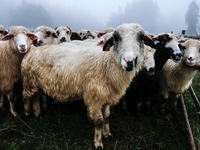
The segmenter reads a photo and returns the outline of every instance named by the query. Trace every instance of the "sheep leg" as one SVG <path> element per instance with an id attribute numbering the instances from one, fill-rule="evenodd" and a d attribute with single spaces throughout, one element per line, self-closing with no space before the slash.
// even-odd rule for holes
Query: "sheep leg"
<path id="1" fill-rule="evenodd" d="M 10 110 L 11 114 L 15 117 L 19 117 L 18 113 L 16 111 L 14 103 L 14 97 L 13 92 L 8 94 L 7 93 L 7 97 L 9 101 L 10 106 Z"/>
<path id="2" fill-rule="evenodd" d="M 167 100 L 169 96 L 168 92 L 167 91 L 163 91 L 162 93 L 163 97 L 162 99 L 163 103 L 161 105 L 159 114 L 160 113 L 161 115 L 165 115 L 165 106 L 167 102 Z"/>
<path id="3" fill-rule="evenodd" d="M 0 108 L 1 110 L 5 110 L 4 102 L 4 98 L 5 98 L 3 94 L 1 94 L 0 103 Z"/>
<path id="4" fill-rule="evenodd" d="M 177 109 L 177 103 L 181 95 L 182 94 L 176 94 L 174 99 L 173 108 L 174 113 L 177 114 L 178 110 Z"/>
<path id="5" fill-rule="evenodd" d="M 136 102 L 136 114 L 135 112 L 136 117 L 139 117 L 141 114 L 142 105 L 142 101 L 139 100 L 139 98 Z"/>
<path id="6" fill-rule="evenodd" d="M 95 103 L 96 104 L 93 104 L 89 106 L 88 107 L 88 115 L 93 121 L 95 125 L 95 133 L 94 138 L 95 148 L 98 150 L 102 150 L 103 148 L 102 138 L 103 124 L 103 116 L 101 108 L 102 108 L 101 106 Z"/>
<path id="7" fill-rule="evenodd" d="M 145 111 L 146 115 L 148 115 L 149 117 L 150 113 L 151 105 L 150 98 L 146 100 L 145 103 Z"/>
<path id="8" fill-rule="evenodd" d="M 45 111 L 47 108 L 47 96 L 44 94 L 42 94 L 42 107 Z"/>
<path id="9" fill-rule="evenodd" d="M 38 109 L 39 98 L 41 94 L 42 93 L 38 92 L 36 93 L 31 97 L 25 98 L 24 101 L 24 112 L 26 116 L 29 116 L 31 113 L 31 102 L 33 102 L 33 110 L 35 115 L 38 116 L 40 113 L 40 106 Z"/>
<path id="10" fill-rule="evenodd" d="M 30 111 L 31 103 L 31 98 L 30 97 L 25 99 L 24 100 L 24 112 L 26 116 L 30 116 L 31 109 Z"/>
<path id="11" fill-rule="evenodd" d="M 126 96 L 125 95 L 121 97 L 122 106 L 122 110 L 123 110 L 125 114 L 129 115 L 129 113 L 126 102 Z"/>
<path id="12" fill-rule="evenodd" d="M 38 118 L 38 117 L 41 113 L 40 102 L 40 98 L 41 94 L 40 93 L 36 93 L 33 97 L 32 99 L 32 103 L 34 114 L 37 118 Z M 43 97 L 43 94 L 42 95 Z"/>
<path id="13" fill-rule="evenodd" d="M 103 118 L 104 116 L 103 125 L 103 135 L 106 139 L 111 140 L 112 140 L 113 137 L 111 133 L 110 132 L 109 123 L 110 109 L 110 105 L 105 105 L 103 109 Z"/>

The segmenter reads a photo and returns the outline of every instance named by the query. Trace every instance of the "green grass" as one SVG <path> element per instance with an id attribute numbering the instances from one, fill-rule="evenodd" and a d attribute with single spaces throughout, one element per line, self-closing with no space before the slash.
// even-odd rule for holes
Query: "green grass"
<path id="1" fill-rule="evenodd" d="M 23 117 L 20 119 L 15 118 L 10 114 L 8 102 L 6 105 L 7 109 L 4 111 L 0 111 L 0 149 L 3 150 L 90 150 L 94 149 L 94 144 L 93 140 L 94 134 L 94 124 L 88 120 L 87 115 L 86 107 L 82 101 L 78 101 L 73 103 L 59 103 L 57 104 L 51 103 L 42 117 L 38 119 L 34 117 L 28 118 Z M 166 116 L 160 116 L 157 112 L 157 105 L 153 103 L 151 116 L 147 117 L 143 115 L 139 118 L 135 118 L 134 116 L 127 116 L 122 111 L 120 105 L 116 105 L 114 113 L 110 118 L 110 128 L 114 138 L 113 142 L 103 139 L 104 148 L 107 150 L 187 150 L 189 149 L 182 112 L 181 108 L 176 116 L 169 112 Z M 185 92 L 184 98 L 196 146 L 200 146 L 200 119 L 192 99 L 189 92 Z M 198 74 L 194 80 L 192 85 L 199 100 L 200 88 L 200 74 Z M 18 112 L 23 115 L 23 108 L 22 103 L 18 107 Z M 159 100 L 159 96 L 155 96 L 154 101 Z M 170 109 L 171 104 L 170 102 L 166 106 Z"/>

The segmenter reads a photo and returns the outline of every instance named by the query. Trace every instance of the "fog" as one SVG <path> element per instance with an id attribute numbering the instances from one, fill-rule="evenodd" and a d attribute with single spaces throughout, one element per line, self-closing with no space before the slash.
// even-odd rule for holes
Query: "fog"
<path id="1" fill-rule="evenodd" d="M 99 1 L 95 0 L 76 0 L 72 1 L 68 0 L 6 0 L 0 0 L 1 5 L 0 14 L 0 24 L 4 26 L 8 29 L 11 25 L 22 25 L 30 29 L 30 30 L 34 30 L 37 26 L 44 25 L 54 28 L 60 26 L 69 26 L 73 30 L 77 31 L 81 29 L 95 30 L 102 31 L 109 27 L 115 27 L 123 23 L 131 22 L 134 23 L 139 23 L 143 28 L 151 33 L 171 32 L 172 31 L 177 34 L 180 34 L 183 29 L 185 30 L 187 29 L 187 25 L 185 21 L 185 16 L 190 4 L 193 0 L 172 0 L 115 0 L 103 0 Z M 195 0 L 196 4 L 200 7 L 200 0 Z M 200 26 L 198 24 L 198 30 L 200 35 Z M 138 2 L 143 1 L 143 4 Z M 200 24 L 200 18 L 198 23 Z"/>

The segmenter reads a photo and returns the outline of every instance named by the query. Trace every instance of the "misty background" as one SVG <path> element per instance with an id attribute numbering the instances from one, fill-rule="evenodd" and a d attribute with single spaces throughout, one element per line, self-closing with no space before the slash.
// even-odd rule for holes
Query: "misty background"
<path id="1" fill-rule="evenodd" d="M 123 23 L 139 23 L 146 30 L 153 34 L 173 31 L 176 34 L 181 34 L 182 30 L 187 30 L 185 34 L 190 34 L 195 35 L 200 34 L 200 0 L 178 0 L 117 0 L 72 0 L 29 0 L 0 0 L 1 5 L 0 14 L 0 24 L 6 27 L 7 30 L 11 26 L 16 25 L 20 25 L 24 26 L 28 28 L 32 31 L 38 26 L 45 25 L 54 28 L 60 26 L 69 26 L 73 30 L 77 31 L 81 29 L 95 30 L 102 31 L 109 27 L 114 27 L 114 28 Z"/>

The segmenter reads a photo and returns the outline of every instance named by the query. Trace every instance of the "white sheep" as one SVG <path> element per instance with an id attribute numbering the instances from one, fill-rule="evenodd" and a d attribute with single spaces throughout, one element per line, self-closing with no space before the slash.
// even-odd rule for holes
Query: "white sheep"
<path id="1" fill-rule="evenodd" d="M 175 113 L 177 111 L 176 107 L 177 103 L 177 100 L 181 94 L 182 94 L 188 89 L 191 84 L 194 77 L 198 71 L 199 70 L 200 62 L 200 41 L 191 39 L 190 39 L 185 42 L 186 43 L 179 44 L 181 51 L 182 49 L 183 56 L 182 60 L 180 62 L 176 63 L 171 60 L 169 60 L 166 62 L 159 75 L 159 83 L 160 91 L 163 97 L 164 97 L 163 102 L 161 108 L 161 114 L 165 114 L 164 107 L 171 91 L 175 93 L 174 109 Z"/>
<path id="2" fill-rule="evenodd" d="M 59 26 L 61 27 L 57 27 L 54 29 L 58 37 L 57 40 L 58 38 L 58 44 L 62 43 L 63 42 L 70 42 L 71 41 L 70 36 L 71 38 L 72 33 L 71 29 L 67 26 Z"/>
<path id="3" fill-rule="evenodd" d="M 3 25 L 0 25 L 0 41 L 8 32 Z"/>
<path id="4" fill-rule="evenodd" d="M 37 37 L 33 34 L 26 28 L 22 26 L 11 26 L 9 29 L 9 33 L 5 36 L 4 36 L 0 42 L 0 58 L 1 56 L 0 63 L 0 88 L 2 98 L 4 95 L 8 98 L 10 105 L 10 110 L 13 115 L 13 116 L 17 117 L 19 115 L 18 114 L 15 109 L 14 104 L 14 93 L 13 95 L 14 89 L 14 85 L 19 82 L 21 81 L 21 70 L 20 68 L 21 62 L 26 53 L 31 50 L 31 40 L 35 40 Z M 1 98 L 0 108 L 4 107 L 3 103 L 3 99 Z"/>
<path id="5" fill-rule="evenodd" d="M 95 38 L 94 35 L 92 35 L 90 31 L 85 29 L 82 29 L 78 31 L 78 33 L 82 40 L 89 39 L 87 38 L 91 39 L 94 39 Z M 94 34 L 95 34 L 95 33 L 94 32 Z"/>
<path id="6" fill-rule="evenodd" d="M 89 116 L 95 124 L 95 134 L 94 138 L 95 148 L 99 150 L 103 149 L 102 138 L 102 133 L 105 138 L 113 137 L 110 132 L 108 119 L 110 112 L 110 106 L 117 104 L 135 75 L 141 68 L 143 64 L 145 54 L 144 43 L 155 47 L 155 44 L 146 36 L 144 36 L 144 31 L 140 25 L 136 24 L 123 24 L 118 26 L 110 39 L 104 45 L 103 50 L 108 52 L 103 52 L 101 46 L 93 47 L 81 47 L 68 42 L 57 45 L 38 47 L 38 49 L 34 51 L 30 51 L 23 60 L 21 65 L 22 69 L 23 83 L 24 90 L 23 91 L 23 98 L 26 105 L 31 98 L 37 99 L 41 93 L 40 88 L 48 95 L 61 102 L 67 102 L 82 99 L 87 107 L 88 114 Z M 25 105 L 25 114 L 29 115 L 30 106 Z"/>
<path id="7" fill-rule="evenodd" d="M 42 46 L 48 44 L 58 44 L 57 36 L 55 30 L 49 27 L 45 26 L 40 26 L 36 28 L 34 32 L 34 33 L 38 38 L 37 40 L 33 41 L 33 44 L 36 46 Z"/>

